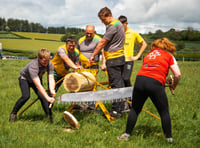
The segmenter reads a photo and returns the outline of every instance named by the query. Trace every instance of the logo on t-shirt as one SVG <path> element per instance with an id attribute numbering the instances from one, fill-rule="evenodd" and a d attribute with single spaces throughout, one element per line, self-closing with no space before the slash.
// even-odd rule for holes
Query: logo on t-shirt
<path id="1" fill-rule="evenodd" d="M 156 50 L 152 52 L 147 56 L 149 59 L 156 59 L 157 56 L 161 56 L 160 52 Z"/>

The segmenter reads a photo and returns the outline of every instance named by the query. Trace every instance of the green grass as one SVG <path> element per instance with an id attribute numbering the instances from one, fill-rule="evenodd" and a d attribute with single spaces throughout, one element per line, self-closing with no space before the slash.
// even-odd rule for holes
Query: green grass
<path id="1" fill-rule="evenodd" d="M 60 41 L 61 37 L 65 34 L 52 34 L 42 33 L 38 33 L 24 32 L 12 32 L 15 34 L 25 37 L 35 39 L 44 39 L 49 40 Z"/>
<path id="2" fill-rule="evenodd" d="M 19 38 L 19 37 L 13 34 L 4 33 L 0 33 L 0 38 L 17 38 L 15 39 Z"/>
<path id="3" fill-rule="evenodd" d="M 21 32 L 0 32 L 0 43 L 2 43 L 3 53 L 3 55 L 20 56 L 36 56 L 39 49 L 43 48 L 47 48 L 48 49 L 52 52 L 55 53 L 57 49 L 60 45 L 64 44 L 64 42 L 61 42 L 60 39 L 63 35 L 64 34 L 53 34 L 39 33 Z"/>
<path id="4" fill-rule="evenodd" d="M 47 41 L 39 40 L 21 39 L 0 39 L 0 41 L 2 44 L 2 48 L 5 48 L 5 54 L 3 49 L 3 54 L 6 55 L 6 54 L 8 55 L 21 56 L 21 54 L 16 54 L 21 51 L 23 55 L 23 52 L 30 52 L 29 55 L 37 55 L 38 50 L 42 48 L 46 48 L 50 50 L 51 52 L 55 53 L 57 49 L 60 45 L 65 44 L 62 42 Z"/>
<path id="5" fill-rule="evenodd" d="M 172 145 L 166 142 L 163 134 L 160 121 L 146 113 L 142 111 L 139 117 L 135 128 L 129 141 L 118 141 L 116 138 L 122 134 L 125 130 L 126 125 L 127 115 L 123 117 L 110 122 L 104 118 L 102 113 L 86 112 L 80 112 L 74 113 L 74 115 L 80 123 L 80 128 L 72 133 L 65 132 L 62 128 L 70 128 L 69 124 L 64 121 L 62 114 L 70 105 L 59 104 L 55 103 L 53 110 L 54 124 L 50 124 L 48 120 L 46 119 L 39 100 L 38 102 L 37 102 L 21 115 L 15 123 L 9 123 L 8 121 L 10 113 L 14 105 L 21 94 L 18 82 L 19 71 L 31 60 L 0 60 L 0 112 L 1 116 L 0 121 L 0 147 L 4 148 L 17 147 L 59 147 L 80 148 L 84 147 L 91 148 L 118 148 L 116 147 L 124 148 L 133 147 L 142 148 L 144 147 L 155 148 L 159 147 L 164 148 L 176 147 L 175 148 L 200 148 L 200 131 L 199 127 L 200 123 L 200 110 L 199 108 L 200 104 L 199 100 L 200 96 L 200 81 L 199 77 L 200 69 L 200 62 L 178 62 L 181 70 L 182 76 L 180 83 L 175 91 L 175 95 L 171 95 L 169 90 L 166 88 L 169 104 L 170 113 L 172 121 L 172 134 L 175 141 Z M 155 108 L 149 98 L 143 107 L 157 116 L 159 116 Z M 141 61 L 136 61 L 135 63 L 131 80 L 134 84 L 136 74 L 141 66 Z M 33 101 L 37 97 L 31 89 L 31 97 L 20 111 Z M 103 72 L 98 72 L 98 81 L 103 81 L 107 80 Z M 57 94 L 59 96 L 66 92 L 63 86 L 61 86 Z M 108 109 L 112 106 L 109 104 L 105 104 L 106 108 Z"/>
<path id="6" fill-rule="evenodd" d="M 2 48 L 13 49 L 27 49 L 31 50 L 44 48 L 53 49 L 57 49 L 59 45 L 65 44 L 62 42 L 58 42 L 48 41 L 34 40 L 18 39 L 0 39 L 0 41 L 2 44 Z"/>

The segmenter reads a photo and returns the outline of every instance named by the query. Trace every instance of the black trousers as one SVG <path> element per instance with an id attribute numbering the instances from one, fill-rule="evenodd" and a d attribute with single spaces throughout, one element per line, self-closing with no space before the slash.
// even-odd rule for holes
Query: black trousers
<path id="1" fill-rule="evenodd" d="M 138 116 L 141 111 L 144 104 L 148 97 L 150 97 L 153 103 L 157 109 L 161 118 L 161 120 L 162 128 L 166 137 L 169 138 L 171 137 L 171 119 L 170 119 L 168 103 L 167 97 L 166 95 L 164 86 L 158 81 L 152 78 L 147 77 L 143 76 L 138 76 L 137 75 L 135 84 L 134 86 L 132 103 L 132 107 L 128 117 L 126 129 L 126 133 L 131 134 L 134 127 L 136 123 L 137 119 Z"/>
<path id="2" fill-rule="evenodd" d="M 130 77 L 131 79 L 131 76 L 134 63 L 133 61 L 127 61 L 129 62 L 125 62 L 123 70 L 123 74 L 122 75 L 124 82 L 125 87 L 133 86 L 131 84 Z"/>
<path id="3" fill-rule="evenodd" d="M 44 111 L 47 116 L 52 116 L 52 112 L 50 108 L 49 110 L 49 105 L 50 103 L 41 95 L 39 91 L 36 87 L 34 83 L 30 83 L 27 81 L 20 78 L 19 79 L 19 83 L 22 95 L 18 100 L 15 105 L 12 111 L 12 113 L 17 114 L 17 113 L 20 109 L 26 102 L 30 97 L 30 87 L 32 88 L 37 95 L 40 100 Z"/>
<path id="4" fill-rule="evenodd" d="M 109 84 L 111 87 L 112 88 L 120 88 L 124 87 L 124 81 L 122 75 L 123 75 L 123 71 L 125 62 L 124 56 L 121 57 L 107 60 L 106 63 L 107 70 L 108 72 Z M 114 110 L 118 112 L 122 111 L 124 108 L 124 106 L 125 102 L 123 101 L 119 102 L 116 102 L 112 103 L 112 110 Z"/>

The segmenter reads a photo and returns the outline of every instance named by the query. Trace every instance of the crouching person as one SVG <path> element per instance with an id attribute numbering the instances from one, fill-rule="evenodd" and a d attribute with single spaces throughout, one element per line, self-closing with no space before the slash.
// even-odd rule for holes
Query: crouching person
<path id="1" fill-rule="evenodd" d="M 12 122 L 16 121 L 17 113 L 20 109 L 30 97 L 30 87 L 32 87 L 32 88 L 37 95 L 41 102 L 44 111 L 47 116 L 50 120 L 51 124 L 53 122 L 52 117 L 52 112 L 50 107 L 49 109 L 49 105 L 54 103 L 55 99 L 54 98 L 52 98 L 56 96 L 55 89 L 55 82 L 53 73 L 54 69 L 52 64 L 50 61 L 50 51 L 47 49 L 43 48 L 39 50 L 38 54 L 38 58 L 33 60 L 26 65 L 21 71 L 19 77 L 19 83 L 22 94 L 22 95 L 18 100 L 15 105 L 10 115 L 9 121 Z M 52 97 L 49 96 L 45 90 L 42 83 L 42 78 L 43 74 L 47 71 L 48 75 L 48 80 L 49 90 L 50 94 Z"/>

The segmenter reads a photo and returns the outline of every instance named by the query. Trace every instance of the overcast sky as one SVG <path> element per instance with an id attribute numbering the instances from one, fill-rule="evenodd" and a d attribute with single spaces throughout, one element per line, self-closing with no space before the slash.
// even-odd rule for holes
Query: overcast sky
<path id="1" fill-rule="evenodd" d="M 159 29 L 163 31 L 167 31 L 171 28 L 178 30 L 182 30 L 192 26 L 196 30 L 200 30 L 200 0 L 0 0 L 0 16 L 6 19 L 10 18 L 27 20 L 34 23 L 39 23 L 45 27 L 51 26 L 52 27 L 59 27 L 63 26 L 68 27 L 76 27 L 85 28 L 86 25 L 91 24 L 95 25 L 97 33 L 105 33 L 105 26 L 101 22 L 97 16 L 100 9 L 106 6 L 111 9 L 114 17 L 117 18 L 121 15 L 124 15 L 128 17 L 129 26 L 133 29 L 140 33 L 154 32 Z"/>

